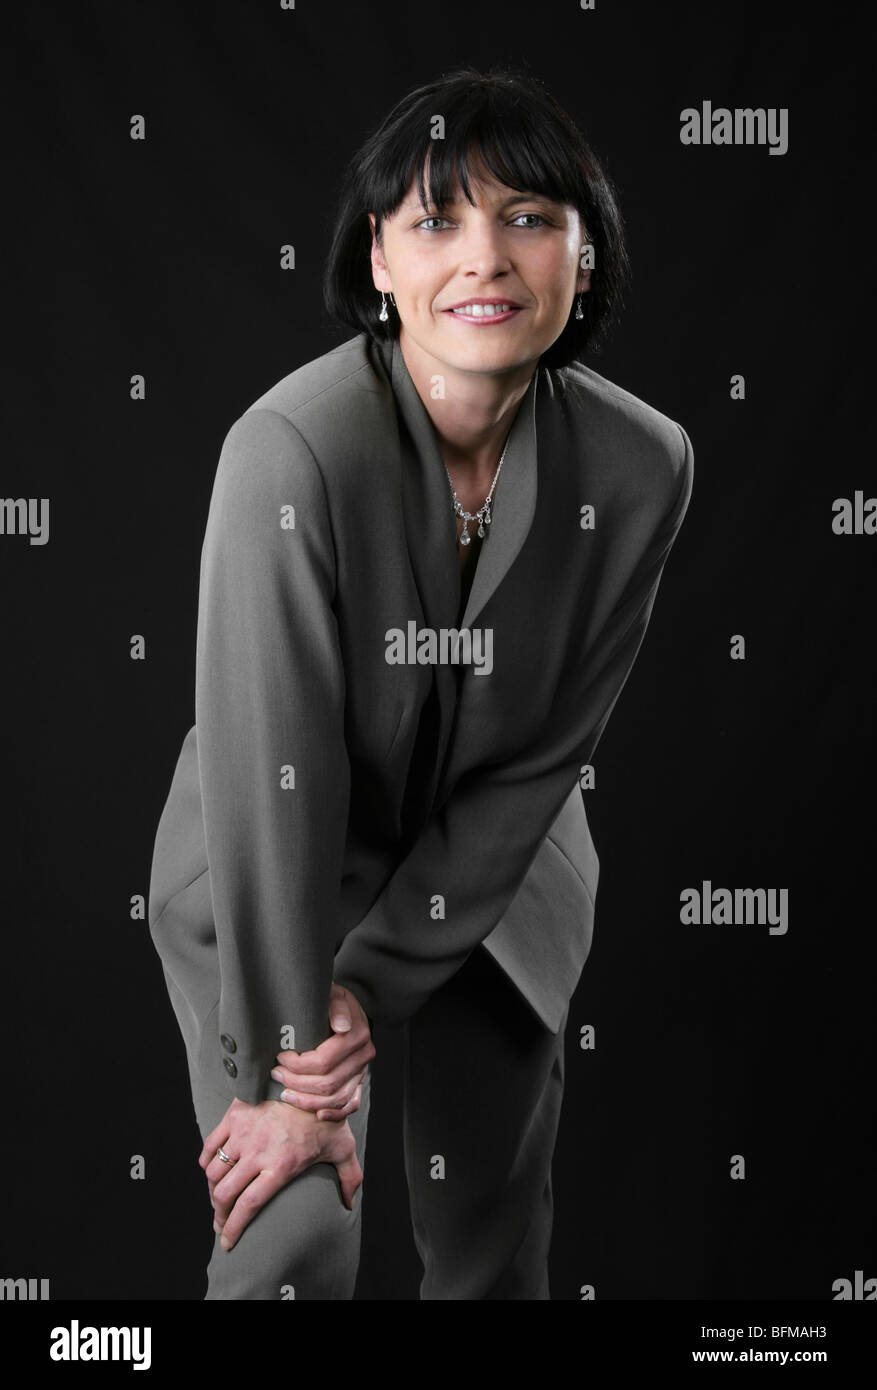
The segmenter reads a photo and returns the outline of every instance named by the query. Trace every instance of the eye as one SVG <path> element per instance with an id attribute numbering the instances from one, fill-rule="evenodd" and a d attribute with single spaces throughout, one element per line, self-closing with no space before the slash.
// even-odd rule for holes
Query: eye
<path id="1" fill-rule="evenodd" d="M 431 215 L 417 223 L 416 227 L 425 229 L 430 231 L 441 229 L 424 226 L 428 222 L 443 222 L 449 220 L 436 214 L 435 215 Z"/>
<path id="2" fill-rule="evenodd" d="M 546 224 L 546 219 L 541 214 L 527 213 L 516 215 L 515 221 L 517 222 L 521 217 L 535 218 L 541 226 Z"/>

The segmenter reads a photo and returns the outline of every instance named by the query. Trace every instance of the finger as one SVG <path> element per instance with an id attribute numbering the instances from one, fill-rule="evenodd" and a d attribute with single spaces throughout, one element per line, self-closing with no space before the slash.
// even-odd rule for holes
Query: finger
<path id="1" fill-rule="evenodd" d="M 220 1243 L 224 1251 L 233 1248 L 242 1233 L 258 1212 L 288 1180 L 271 1170 L 264 1170 L 255 1175 L 236 1200 L 234 1207 L 223 1228 Z"/>
<path id="2" fill-rule="evenodd" d="M 243 1161 L 221 1181 L 217 1183 L 214 1190 L 214 1227 L 222 1230 L 241 1194 L 259 1173 L 259 1167 L 256 1163 Z"/>
<path id="3" fill-rule="evenodd" d="M 281 1052 L 276 1055 L 279 1066 L 299 1074 L 326 1075 L 347 1057 L 356 1052 L 374 1049 L 369 1030 L 365 1025 L 357 1025 L 346 1034 L 334 1034 L 312 1051 L 299 1054 L 294 1052 Z"/>
<path id="4" fill-rule="evenodd" d="M 362 1088 L 359 1084 L 350 1100 L 340 1109 L 325 1109 L 317 1111 L 316 1119 L 323 1120 L 338 1121 L 357 1111 L 361 1105 Z"/>
<path id="5" fill-rule="evenodd" d="M 342 1106 L 324 1108 L 316 1112 L 316 1120 L 321 1121 L 338 1121 L 346 1118 L 357 1111 L 361 1105 L 361 1092 L 358 1087 L 357 1092 Z"/>
<path id="6" fill-rule="evenodd" d="M 219 1148 L 224 1146 L 230 1136 L 230 1127 L 225 1116 L 220 1123 L 206 1138 L 198 1159 L 199 1164 L 205 1171 L 218 1153 Z"/>
<path id="7" fill-rule="evenodd" d="M 343 987 L 333 982 L 331 986 L 329 1012 L 330 1024 L 335 1032 L 347 1032 L 353 1027 L 353 1010 L 346 991 Z"/>
<path id="8" fill-rule="evenodd" d="M 361 1088 L 367 1068 L 355 1075 L 347 1085 L 342 1088 L 336 1096 L 327 1100 L 324 1109 L 341 1109 L 351 1102 Z"/>
<path id="9" fill-rule="evenodd" d="M 332 1091 L 326 1091 L 314 1096 L 303 1092 L 286 1087 L 277 1098 L 299 1109 L 315 1113 L 322 1109 L 340 1109 L 352 1098 L 365 1073 L 361 1071 L 356 1073 L 352 1078 Z"/>
<path id="10" fill-rule="evenodd" d="M 210 1201 L 212 1206 L 214 1198 L 213 1194 L 218 1181 L 220 1181 L 227 1175 L 230 1165 L 223 1163 L 218 1176 L 215 1175 L 218 1170 L 209 1171 L 205 1171 Z"/>
<path id="11" fill-rule="evenodd" d="M 271 1074 L 274 1080 L 279 1082 L 285 1091 L 291 1092 L 301 1097 L 309 1096 L 313 1097 L 316 1105 L 337 1103 L 344 1093 L 344 1099 L 364 1075 L 370 1063 L 364 1055 L 351 1058 L 349 1062 L 326 1076 L 299 1076 L 280 1068 L 274 1069 Z"/>
<path id="12" fill-rule="evenodd" d="M 343 1199 L 345 1204 L 350 1210 L 354 1210 L 354 1200 L 356 1193 L 363 1181 L 363 1172 L 357 1156 L 354 1150 L 349 1158 L 337 1160 L 335 1164 L 339 1179 Z"/>
<path id="13" fill-rule="evenodd" d="M 331 1068 L 311 1071 L 304 1066 L 293 1068 L 280 1064 L 272 1069 L 271 1076 L 289 1089 L 303 1091 L 325 1097 L 330 1095 L 365 1069 L 376 1055 L 374 1046 L 369 1039 L 337 1059 Z"/>
<path id="14" fill-rule="evenodd" d="M 217 1154 L 205 1170 L 208 1183 L 212 1182 L 214 1187 L 223 1181 L 241 1163 L 238 1157 L 234 1163 L 227 1163 Z M 229 1157 L 236 1157 L 233 1153 L 229 1152 Z"/>
<path id="15" fill-rule="evenodd" d="M 236 1096 L 230 1104 L 222 1118 L 214 1129 L 206 1136 L 199 1160 L 199 1164 L 203 1167 L 209 1162 L 212 1155 L 229 1135 L 231 1121 L 235 1113 L 246 1107 Z"/>
<path id="16" fill-rule="evenodd" d="M 327 1112 L 333 1112 L 333 1117 L 348 1107 L 361 1089 L 362 1075 L 358 1075 L 334 1097 L 328 1098 L 322 1104 L 318 1103 L 316 1114 L 318 1120 L 326 1117 Z"/>

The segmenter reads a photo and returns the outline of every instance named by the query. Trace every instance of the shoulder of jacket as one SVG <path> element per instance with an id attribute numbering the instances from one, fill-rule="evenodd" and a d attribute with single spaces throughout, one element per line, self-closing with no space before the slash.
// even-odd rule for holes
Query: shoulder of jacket
<path id="1" fill-rule="evenodd" d="M 564 367 L 550 371 L 552 387 L 572 428 L 597 448 L 610 450 L 617 459 L 624 459 L 634 469 L 644 468 L 653 475 L 655 470 L 666 474 L 667 484 L 678 487 L 683 484 L 683 475 L 692 473 L 693 451 L 687 434 L 678 423 L 635 395 L 605 378 L 578 360 Z"/>
<path id="2" fill-rule="evenodd" d="M 331 413 L 342 400 L 364 390 L 377 389 L 378 378 L 367 351 L 367 336 L 362 333 L 294 370 L 259 396 L 243 414 L 259 410 L 275 411 L 294 424 L 296 415 L 326 396 L 325 409 Z"/>
<path id="3" fill-rule="evenodd" d="M 377 455 L 386 447 L 387 432 L 392 426 L 392 391 L 370 352 L 368 336 L 362 333 L 290 373 L 255 400 L 231 426 L 224 446 L 242 450 L 253 457 L 275 441 L 284 442 L 290 459 L 308 457 L 321 473 L 334 473 L 336 464 L 355 454 L 367 463 L 370 450 Z"/>

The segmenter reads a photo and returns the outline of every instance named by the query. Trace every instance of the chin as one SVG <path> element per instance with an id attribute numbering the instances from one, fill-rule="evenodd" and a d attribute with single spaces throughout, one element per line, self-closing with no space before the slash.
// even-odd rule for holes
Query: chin
<path id="1" fill-rule="evenodd" d="M 526 336 L 501 336 L 502 330 L 471 330 L 473 337 L 480 335 L 479 340 L 461 344 L 458 340 L 450 344 L 445 338 L 440 345 L 436 345 L 435 355 L 444 356 L 446 360 L 455 362 L 461 365 L 477 365 L 480 361 L 488 365 L 512 364 L 529 354 L 530 344 Z M 496 334 L 492 341 L 487 341 L 488 336 Z"/>
<path id="2" fill-rule="evenodd" d="M 498 372 L 517 369 L 529 362 L 535 361 L 544 349 L 535 349 L 528 341 L 521 341 L 515 344 L 499 345 L 491 351 L 484 349 L 480 352 L 470 352 L 465 363 L 459 364 L 471 370 L 478 370 Z"/>

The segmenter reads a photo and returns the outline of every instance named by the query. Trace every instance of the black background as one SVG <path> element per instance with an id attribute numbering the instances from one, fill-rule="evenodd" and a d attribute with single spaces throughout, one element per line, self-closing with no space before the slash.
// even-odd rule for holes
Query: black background
<path id="1" fill-rule="evenodd" d="M 871 11 L 765 3 L 539 3 L 300 0 L 293 12 L 272 3 L 29 5 L 11 23 L 4 124 L 6 320 L 4 495 L 50 498 L 50 544 L 1 537 L 3 648 L 3 1114 L 0 1276 L 51 1278 L 52 1299 L 201 1299 L 213 1236 L 182 1047 L 146 923 L 129 920 L 131 895 L 147 893 L 152 842 L 181 741 L 192 722 L 199 552 L 221 441 L 235 418 L 275 381 L 353 334 L 327 321 L 319 287 L 340 168 L 402 94 L 457 64 L 527 63 L 584 129 L 617 187 L 629 234 L 634 283 L 610 346 L 587 364 L 684 425 L 695 448 L 694 497 L 662 582 L 647 639 L 596 755 L 598 787 L 585 798 L 601 865 L 595 943 L 569 1016 L 566 1095 L 556 1156 L 552 1299 L 576 1300 L 584 1283 L 601 1299 L 831 1299 L 834 1279 L 875 1276 L 873 859 L 874 537 L 832 534 L 833 499 L 877 494 L 871 436 L 869 163 L 874 125 L 865 106 Z M 401 1148 L 398 1034 L 377 1029 L 358 1299 L 417 1299 L 419 1267 L 409 1231 Z M 764 926 L 681 926 L 678 894 L 707 878 L 716 886 L 789 888 L 789 934 L 773 937 Z M 789 149 L 681 145 L 679 111 L 702 104 L 789 108 Z M 132 374 L 146 375 L 146 401 L 128 399 Z M 597 1051 L 578 1049 L 583 1024 L 596 1025 Z M 133 633 L 146 636 L 147 661 L 128 658 Z M 132 114 L 146 117 L 146 142 L 129 140 Z M 746 1156 L 746 1181 L 730 1180 L 731 1154 Z M 746 661 L 728 658 L 733 633 L 746 636 Z M 131 1155 L 146 1157 L 146 1181 L 129 1179 Z M 296 270 L 279 269 L 282 244 L 295 245 Z M 746 377 L 746 401 L 729 398 L 734 373 Z"/>

